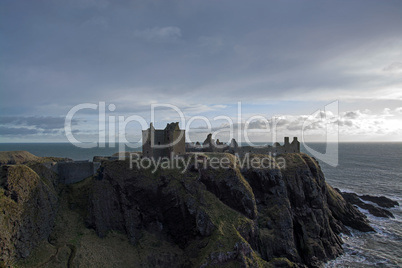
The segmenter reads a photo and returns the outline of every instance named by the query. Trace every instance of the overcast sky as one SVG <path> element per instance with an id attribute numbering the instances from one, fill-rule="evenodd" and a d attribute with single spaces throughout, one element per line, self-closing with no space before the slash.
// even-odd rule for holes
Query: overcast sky
<path id="1" fill-rule="evenodd" d="M 282 117 L 281 131 L 283 135 L 298 135 L 307 116 L 335 101 L 339 103 L 339 118 L 330 124 L 339 124 L 340 141 L 402 141 L 402 1 L 299 1 L 110 1 L 106 0 L 32 1 L 2 0 L 0 6 L 0 142 L 22 142 L 65 141 L 64 122 L 68 111 L 80 103 L 115 104 L 114 112 L 108 111 L 107 116 L 119 116 L 141 115 L 149 124 L 151 103 L 168 103 L 180 107 L 187 119 L 195 115 L 211 118 L 221 115 L 237 118 L 238 101 L 242 103 L 242 123 L 251 116 L 259 115 L 269 118 L 277 114 Z M 78 112 L 74 118 L 73 131 L 77 137 L 92 139 L 97 135 L 97 110 L 86 109 Z M 157 114 L 156 126 L 162 128 L 169 121 L 179 121 L 173 112 L 160 110 Z M 140 133 L 140 124 L 132 123 L 128 128 L 135 135 Z M 326 126 L 315 124 L 317 132 L 312 137 L 318 136 Z M 225 120 L 214 120 L 213 127 L 225 126 Z M 195 122 L 194 127 L 203 125 Z"/>

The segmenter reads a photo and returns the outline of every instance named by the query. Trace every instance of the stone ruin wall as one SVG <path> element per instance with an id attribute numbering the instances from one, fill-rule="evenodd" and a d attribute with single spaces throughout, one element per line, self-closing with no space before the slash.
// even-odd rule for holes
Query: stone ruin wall
<path id="1" fill-rule="evenodd" d="M 78 161 L 72 161 L 68 162 L 48 163 L 43 164 L 48 168 L 56 173 L 59 177 L 60 183 L 65 184 L 70 184 L 74 183 L 79 182 L 97 173 L 97 171 L 101 164 L 100 162 Z"/>
<path id="2" fill-rule="evenodd" d="M 210 133 L 202 144 L 186 144 L 186 152 L 227 152 L 229 153 L 243 155 L 247 153 L 264 154 L 274 154 L 272 155 L 287 153 L 300 153 L 300 143 L 297 139 L 297 137 L 294 137 L 292 143 L 289 142 L 289 137 L 284 137 L 284 144 L 282 145 L 276 142 L 273 146 L 238 146 L 238 145 L 234 138 L 229 145 L 222 143 L 218 140 L 215 142 Z"/>

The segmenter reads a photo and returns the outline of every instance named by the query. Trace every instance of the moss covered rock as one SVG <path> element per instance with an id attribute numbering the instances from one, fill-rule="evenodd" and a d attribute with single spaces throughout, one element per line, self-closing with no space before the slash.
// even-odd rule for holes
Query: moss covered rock
<path id="1" fill-rule="evenodd" d="M 324 176 L 317 161 L 305 154 L 287 154 L 282 156 L 285 166 L 279 164 L 279 160 L 266 155 L 250 155 L 257 165 L 243 166 L 241 160 L 229 154 L 217 153 L 205 153 L 197 156 L 188 153 L 183 160 L 191 164 L 184 169 L 184 165 L 167 168 L 156 168 L 152 162 L 148 168 L 130 167 L 130 161 L 104 160 L 95 176 L 75 184 L 58 186 L 60 208 L 55 227 L 47 242 L 43 242 L 30 257 L 17 264 L 22 267 L 40 266 L 45 267 L 89 266 L 120 267 L 268 267 L 320 267 L 326 261 L 342 253 L 340 232 L 347 232 L 346 225 L 363 231 L 372 231 L 365 217 L 330 186 L 326 184 Z M 37 162 L 24 166 L 6 166 L 2 172 L 1 186 L 2 227 L 6 235 L 1 234 L 2 258 L 25 257 L 36 244 L 31 242 L 34 238 L 38 241 L 49 233 L 54 216 L 51 212 L 56 200 L 57 177 Z M 211 162 L 215 158 L 226 162 L 215 165 Z M 41 215 L 42 223 L 31 224 L 39 220 L 32 215 Z M 37 204 L 41 204 L 41 212 L 36 208 Z M 17 242 L 21 236 L 24 243 Z"/>
<path id="2" fill-rule="evenodd" d="M 194 163 L 188 170 L 172 169 L 145 169 L 129 168 L 129 161 L 104 161 L 95 182 L 91 199 L 88 225 L 96 230 L 100 236 L 106 236 L 112 229 L 126 233 L 133 246 L 141 241 L 143 231 L 153 233 L 162 241 L 171 241 L 181 249 L 183 261 L 191 266 L 246 265 L 256 266 L 285 265 L 289 266 L 296 265 L 318 266 L 342 253 L 340 231 L 348 230 L 343 225 L 359 226 L 345 219 L 350 216 L 362 226 L 359 230 L 372 230 L 362 214 L 348 204 L 338 195 L 332 196 L 332 189 L 326 183 L 319 164 L 312 158 L 305 154 L 284 154 L 286 165 L 284 169 L 280 168 L 275 159 L 265 155 L 253 155 L 249 157 L 270 162 L 268 169 L 265 165 L 246 167 L 239 165 L 240 160 L 231 155 L 215 153 L 204 153 L 201 158 L 203 163 Z M 224 165 L 216 165 L 212 169 L 210 161 L 227 157 Z"/>
<path id="3" fill-rule="evenodd" d="M 42 240 L 48 237 L 52 229 L 57 210 L 57 206 L 58 198 L 51 182 L 44 177 L 40 177 L 37 173 L 27 166 L 23 165 L 14 165 L 12 166 L 2 166 L 0 179 L 0 262 L 4 265 L 10 264 L 15 259 L 27 257 L 35 246 Z"/>
<path id="4" fill-rule="evenodd" d="M 1 151 L 0 154 L 0 166 L 5 165 L 26 164 L 31 163 L 29 164 L 40 163 L 53 162 L 68 161 L 72 161 L 72 160 L 68 158 L 54 157 L 39 157 L 27 151 Z"/>
<path id="5" fill-rule="evenodd" d="M 40 158 L 26 151 L 3 151 L 1 152 L 0 153 L 0 165 L 15 164 L 21 164 L 25 163 L 29 161 L 34 161 L 39 159 Z"/>

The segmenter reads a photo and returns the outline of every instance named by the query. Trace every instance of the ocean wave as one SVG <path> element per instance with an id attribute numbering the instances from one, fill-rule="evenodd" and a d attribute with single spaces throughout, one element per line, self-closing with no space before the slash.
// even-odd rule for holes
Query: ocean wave
<path id="1" fill-rule="evenodd" d="M 400 207 L 396 207 L 392 209 L 395 215 L 395 218 L 382 218 L 373 216 L 366 210 L 358 207 L 359 211 L 366 215 L 371 225 L 376 232 L 365 233 L 349 228 L 350 235 L 342 234 L 344 254 L 333 260 L 325 264 L 326 268 L 339 267 L 401 267 L 402 262 L 399 256 L 402 256 L 402 249 L 399 248 L 402 240 L 402 232 L 400 231 L 400 226 L 402 222 L 402 216 L 396 212 L 401 212 Z"/>

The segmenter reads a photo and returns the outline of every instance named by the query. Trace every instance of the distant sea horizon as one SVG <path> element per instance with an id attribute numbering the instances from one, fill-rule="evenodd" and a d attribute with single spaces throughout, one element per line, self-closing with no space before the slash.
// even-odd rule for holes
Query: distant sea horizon
<path id="1" fill-rule="evenodd" d="M 93 148 L 81 148 L 69 142 L 15 142 L 11 143 L 5 142 L 0 142 L 0 151 L 27 151 L 35 155 L 40 156 L 66 157 L 75 160 L 92 160 L 94 156 L 110 156 L 119 152 L 119 143 L 114 143 L 114 147 L 110 147 L 108 142 L 103 148 L 97 146 Z M 377 141 L 371 141 L 367 142 L 361 141 L 356 142 L 344 141 L 339 143 L 339 149 L 344 144 L 402 144 L 402 141 L 387 141 L 383 142 Z M 318 142 L 311 142 L 305 143 L 310 147 L 322 153 L 325 153 L 325 143 L 316 141 Z M 130 148 L 127 145 L 123 151 L 132 152 L 139 152 L 143 149 L 139 147 Z M 254 142 L 255 145 L 269 145 L 273 143 L 269 141 L 267 142 Z M 301 152 L 310 153 L 305 148 L 301 142 Z M 247 143 L 239 143 L 239 146 L 247 146 Z"/>
<path id="2" fill-rule="evenodd" d="M 71 143 L 67 142 L 15 142 L 11 143 L 5 142 L 0 142 L 0 151 L 27 151 L 37 156 L 41 156 L 63 157 L 70 158 L 74 160 L 92 160 L 93 156 L 110 156 L 119 152 L 120 143 L 114 143 L 114 146 L 110 146 L 107 142 L 104 147 L 82 148 Z M 367 142 L 363 141 L 353 142 L 348 141 L 338 142 L 339 158 L 340 161 L 352 152 L 345 151 L 345 148 L 349 147 L 354 144 L 363 146 L 366 145 L 370 147 L 383 145 L 389 148 L 390 145 L 398 145 L 393 149 L 397 150 L 400 148 L 402 154 L 402 141 L 386 141 L 382 142 L 378 141 L 371 141 Z M 303 152 L 311 155 L 304 145 L 305 145 L 321 153 L 325 153 L 327 143 L 319 142 L 315 142 L 301 143 L 301 152 Z M 132 147 L 125 146 L 124 152 L 138 152 L 142 151 L 142 147 Z M 272 145 L 272 142 L 254 142 L 254 145 L 258 146 L 267 145 Z M 376 147 L 369 151 L 364 153 L 373 153 L 377 152 Z M 249 146 L 244 142 L 239 144 L 239 146 Z M 358 152 L 352 155 L 358 156 L 363 155 Z M 402 170 L 402 161 L 401 163 L 401 172 Z"/>
<path id="3" fill-rule="evenodd" d="M 339 143 L 402 143 L 402 139 L 401 141 L 395 140 L 397 141 L 339 141 Z M 25 142 L 0 142 L 0 144 L 17 144 L 24 143 L 22 144 L 40 143 L 62 143 L 73 144 L 67 141 L 63 142 L 34 142 L 36 141 L 29 142 L 23 141 Z M 259 142 L 255 142 L 258 143 L 272 143 L 272 141 L 261 141 Z M 310 143 L 324 143 L 321 141 L 310 141 L 312 142 L 307 142 Z M 117 141 L 115 144 L 119 144 Z M 107 142 L 106 144 L 108 144 Z"/>

